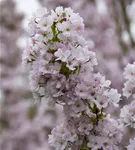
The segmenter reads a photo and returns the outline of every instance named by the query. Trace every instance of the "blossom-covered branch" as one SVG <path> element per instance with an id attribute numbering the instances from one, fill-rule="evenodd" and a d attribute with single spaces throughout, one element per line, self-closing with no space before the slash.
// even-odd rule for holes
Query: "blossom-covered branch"
<path id="1" fill-rule="evenodd" d="M 49 137 L 49 143 L 58 150 L 79 150 L 93 150 L 118 149 L 118 145 L 122 138 L 122 127 L 118 122 L 110 117 L 110 115 L 105 113 L 104 109 L 111 106 L 118 106 L 118 103 L 121 99 L 116 89 L 112 89 L 110 86 L 110 81 L 106 80 L 100 73 L 93 73 L 93 66 L 97 65 L 97 61 L 95 55 L 95 53 L 90 51 L 87 45 L 87 41 L 81 36 L 84 28 L 83 19 L 78 14 L 74 13 L 72 9 L 68 8 L 57 7 L 55 11 L 52 10 L 50 14 L 45 8 L 43 11 L 37 11 L 34 15 L 29 24 L 31 28 L 30 32 L 31 34 L 27 47 L 24 51 L 23 58 L 23 63 L 25 66 L 29 66 L 30 72 L 30 81 L 31 89 L 36 100 L 44 100 L 48 99 L 48 103 L 52 105 L 56 103 L 63 105 L 63 111 L 65 116 L 62 124 L 53 129 L 52 133 Z"/>

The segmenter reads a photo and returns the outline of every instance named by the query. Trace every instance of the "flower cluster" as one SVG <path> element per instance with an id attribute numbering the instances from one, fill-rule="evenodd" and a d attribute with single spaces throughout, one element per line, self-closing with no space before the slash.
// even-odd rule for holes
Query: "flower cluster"
<path id="1" fill-rule="evenodd" d="M 124 85 L 123 91 L 123 95 L 127 97 L 128 99 L 132 94 L 134 99 L 135 97 L 135 62 L 132 64 L 128 64 L 125 69 L 124 76 L 125 79 L 127 80 Z"/>
<path id="2" fill-rule="evenodd" d="M 25 66 L 29 65 L 30 69 L 30 85 L 35 98 L 37 100 L 43 99 L 45 101 L 48 96 L 48 103 L 53 105 L 56 103 L 62 104 L 65 117 L 62 124 L 53 129 L 52 133 L 49 137 L 49 143 L 57 149 L 55 150 L 77 150 L 92 149 L 90 150 L 106 149 L 113 150 L 118 148 L 117 146 L 122 137 L 121 131 L 121 127 L 117 122 L 104 112 L 104 108 L 111 106 L 118 106 L 118 103 L 121 99 L 116 89 L 110 88 L 110 81 L 106 80 L 100 73 L 93 73 L 93 66 L 97 65 L 95 54 L 88 49 L 87 43 L 82 36 L 83 28 L 84 28 L 83 19 L 78 14 L 74 13 L 72 9 L 68 8 L 57 7 L 55 10 L 50 13 L 45 9 L 42 11 L 35 13 L 30 22 L 31 32 L 31 37 L 29 40 L 27 47 L 24 51 L 23 58 L 23 63 Z"/>
<path id="3" fill-rule="evenodd" d="M 78 12 L 83 17 L 86 28 L 85 27 L 84 37 L 88 40 L 88 44 L 91 49 L 96 52 L 96 56 L 98 60 L 99 64 L 96 68 L 99 72 L 106 76 L 106 78 L 110 80 L 112 82 L 111 87 L 116 88 L 121 92 L 122 87 L 124 82 L 123 76 L 123 69 L 128 62 L 132 62 L 135 61 L 135 53 L 134 49 L 135 45 L 134 42 L 131 42 L 132 38 L 135 42 L 134 26 L 135 26 L 134 15 L 132 15 L 135 11 L 135 3 L 133 0 L 132 2 L 118 1 L 114 2 L 113 0 L 97 0 L 99 1 L 91 0 L 67 0 L 69 1 L 63 0 L 37 0 L 41 3 L 41 7 L 45 6 L 49 9 L 53 9 L 57 7 L 57 6 L 70 7 L 75 11 Z M 123 28 L 123 23 L 126 28 L 127 24 L 131 24 L 129 26 L 130 30 Z M 126 11 L 120 11 L 118 10 L 123 10 L 123 6 L 124 7 Z M 125 20 L 130 23 L 128 23 L 126 24 Z M 124 6 L 121 4 L 123 2 Z"/>
<path id="4" fill-rule="evenodd" d="M 120 118 L 121 122 L 127 126 L 129 125 L 133 128 L 135 128 L 135 101 L 134 99 L 131 103 L 131 104 L 125 106 L 121 109 Z"/>
<path id="5" fill-rule="evenodd" d="M 57 127 L 53 129 L 52 133 L 49 137 L 49 143 L 53 146 L 54 146 L 56 150 L 76 150 L 80 149 L 81 150 L 86 149 L 96 150 L 100 149 L 107 150 L 107 149 L 114 150 L 118 149 L 117 145 L 121 140 L 122 139 L 121 128 L 115 120 L 111 119 L 109 115 L 103 119 L 99 118 L 99 120 L 98 121 L 94 120 L 95 118 L 93 113 L 93 117 L 92 119 L 92 115 L 88 114 L 86 114 L 79 117 L 78 117 L 75 119 L 71 118 L 66 122 L 67 124 L 61 126 L 57 126 Z M 93 119 L 93 123 L 91 120 Z"/>
<path id="6" fill-rule="evenodd" d="M 120 116 L 120 121 L 123 125 L 123 126 L 127 127 L 128 126 L 132 128 L 133 131 L 135 128 L 135 62 L 132 64 L 128 64 L 125 68 L 124 77 L 126 80 L 125 84 L 124 85 L 123 91 L 123 95 L 127 97 L 128 98 L 133 97 L 132 102 L 130 104 L 126 105 L 121 109 Z M 134 150 L 135 148 L 135 139 L 130 139 L 130 143 L 127 147 L 128 150 Z"/>
<path id="7" fill-rule="evenodd" d="M 128 64 L 125 68 L 124 76 L 126 80 L 126 81 L 124 85 L 123 91 L 123 95 L 127 97 L 128 98 L 133 96 L 133 100 L 130 104 L 125 106 L 121 109 L 120 118 L 121 122 L 127 126 L 129 125 L 133 128 L 135 128 L 135 62 L 132 64 Z"/>
<path id="8" fill-rule="evenodd" d="M 42 11 L 36 13 L 33 17 L 30 23 L 31 31 L 32 34 L 29 40 L 27 47 L 24 52 L 23 57 L 23 64 L 25 65 L 29 64 L 31 66 L 30 81 L 31 88 L 34 93 L 36 93 L 35 97 L 39 97 L 44 98 L 46 93 L 47 93 L 54 98 L 58 100 L 69 88 L 68 84 L 69 80 L 68 77 L 79 73 L 82 65 L 89 65 L 89 69 L 92 70 L 92 66 L 97 64 L 96 58 L 94 53 L 89 51 L 85 41 L 81 34 L 83 30 L 84 26 L 82 18 L 77 14 L 73 13 L 73 11 L 69 8 L 63 9 L 62 7 L 58 7 L 55 11 L 52 11 L 50 15 L 48 13 L 46 9 Z"/>

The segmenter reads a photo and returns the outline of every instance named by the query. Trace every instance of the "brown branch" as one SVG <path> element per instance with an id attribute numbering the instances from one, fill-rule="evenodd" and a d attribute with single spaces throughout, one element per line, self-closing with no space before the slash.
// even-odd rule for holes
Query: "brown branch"
<path id="1" fill-rule="evenodd" d="M 119 14 L 117 6 L 116 2 L 117 3 L 115 0 L 112 1 L 113 8 L 114 18 L 116 26 L 116 29 L 118 37 L 119 43 L 121 47 L 121 48 L 125 54 L 126 53 L 128 52 L 128 47 L 127 46 L 123 41 L 121 37 L 122 37 L 122 27 L 120 25 Z"/>
<path id="2" fill-rule="evenodd" d="M 126 9 L 126 5 L 125 0 L 119 0 L 120 4 L 121 4 L 121 8 L 123 16 L 123 17 L 125 24 L 126 29 L 129 34 L 129 37 L 131 42 L 131 46 L 134 47 L 135 47 L 135 42 L 132 36 L 132 34 L 130 28 L 130 21 L 127 14 Z"/>

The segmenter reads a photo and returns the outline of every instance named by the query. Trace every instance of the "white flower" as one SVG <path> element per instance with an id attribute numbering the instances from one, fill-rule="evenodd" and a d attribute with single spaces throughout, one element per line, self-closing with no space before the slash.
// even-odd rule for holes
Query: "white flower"
<path id="1" fill-rule="evenodd" d="M 103 143 L 104 138 L 102 137 L 101 137 L 90 135 L 89 137 L 89 141 L 87 145 L 90 149 L 91 147 L 91 150 L 95 150 L 103 148 L 102 147 L 101 143 Z M 103 142 L 101 142 L 101 141 L 102 141 Z"/>
<path id="2" fill-rule="evenodd" d="M 94 101 L 97 106 L 97 107 L 101 109 L 102 108 L 106 108 L 108 106 L 108 102 L 106 97 L 104 96 L 97 96 L 95 101 Z"/>
<path id="3" fill-rule="evenodd" d="M 39 26 L 40 30 L 44 32 L 45 31 L 50 32 L 51 31 L 51 27 L 53 23 L 52 17 L 50 16 L 49 16 L 45 18 L 40 20 L 38 23 L 38 28 Z"/>
<path id="4" fill-rule="evenodd" d="M 108 96 L 108 101 L 109 103 L 114 105 L 116 108 L 118 105 L 118 103 L 121 99 L 120 100 L 121 94 L 120 95 L 116 89 L 111 89 L 109 90 L 104 91 L 104 94 L 107 98 Z"/>
<path id="5" fill-rule="evenodd" d="M 35 12 L 37 13 L 33 13 L 33 20 L 38 22 L 41 18 L 46 16 L 48 13 L 47 9 L 45 8 L 41 8 L 43 9 L 39 9 Z"/>
<path id="6" fill-rule="evenodd" d="M 84 26 L 83 19 L 77 14 L 72 14 L 70 18 L 70 20 L 72 24 L 73 25 L 75 30 L 79 32 L 83 32 L 84 28 Z"/>
<path id="7" fill-rule="evenodd" d="M 86 122 L 81 123 L 83 122 L 80 122 L 78 130 L 83 134 L 89 135 L 91 130 L 93 129 L 93 125 L 89 123 L 88 125 Z"/>
<path id="8" fill-rule="evenodd" d="M 68 50 L 65 50 L 59 49 L 53 54 L 58 58 L 55 60 L 61 60 L 63 62 L 67 62 L 69 57 L 71 54 L 72 53 Z"/>
<path id="9" fill-rule="evenodd" d="M 80 100 L 79 102 L 79 100 L 77 101 L 72 105 L 70 105 L 71 109 L 71 113 L 70 111 L 71 115 L 71 116 L 76 117 L 80 117 L 82 112 L 83 111 L 84 111 L 86 107 L 83 102 L 83 101 Z"/>
<path id="10" fill-rule="evenodd" d="M 76 69 L 76 66 L 78 66 L 78 62 L 74 59 L 71 57 L 70 56 L 66 65 L 69 69 L 73 71 L 74 70 Z"/>
<path id="11" fill-rule="evenodd" d="M 85 63 L 90 60 L 90 55 L 91 57 L 90 51 L 88 51 L 87 47 L 83 47 L 79 46 L 77 48 L 73 50 L 72 57 L 73 57 L 77 60 L 78 64 L 82 64 Z"/>
<path id="12" fill-rule="evenodd" d="M 79 84 L 78 83 L 75 89 L 75 94 L 79 97 L 83 99 L 86 99 L 87 98 L 89 93 L 88 92 L 88 87 L 83 83 Z"/>
<path id="13" fill-rule="evenodd" d="M 60 14 L 61 16 L 64 11 L 62 6 L 58 6 L 55 10 L 56 14 L 60 16 Z"/>
<path id="14" fill-rule="evenodd" d="M 61 23 L 60 21 L 57 25 L 57 27 L 59 31 L 66 32 L 70 32 L 70 31 L 72 27 L 69 21 L 64 21 Z"/>

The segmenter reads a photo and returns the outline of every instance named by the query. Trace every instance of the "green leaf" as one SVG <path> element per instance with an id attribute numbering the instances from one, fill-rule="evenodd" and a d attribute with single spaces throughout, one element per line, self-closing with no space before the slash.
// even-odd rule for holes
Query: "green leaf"
<path id="1" fill-rule="evenodd" d="M 65 62 L 63 62 L 60 70 L 60 73 L 63 74 L 64 74 L 68 79 L 69 75 L 73 72 L 67 67 Z"/>

